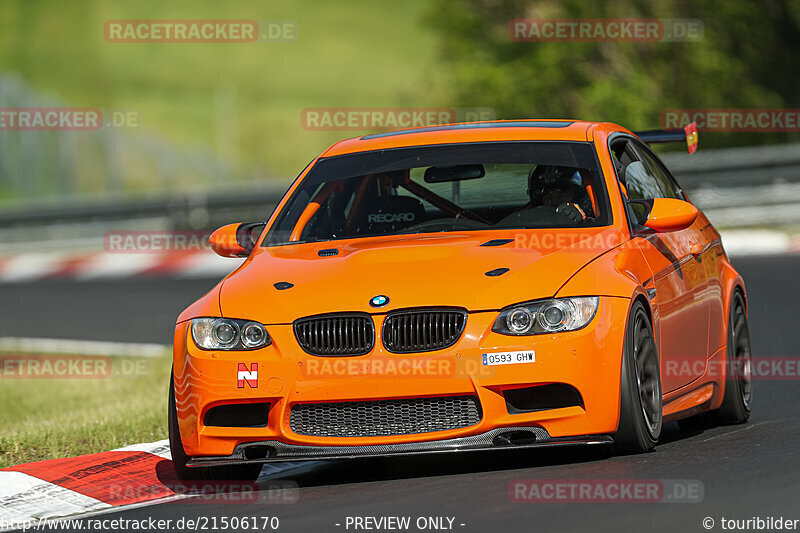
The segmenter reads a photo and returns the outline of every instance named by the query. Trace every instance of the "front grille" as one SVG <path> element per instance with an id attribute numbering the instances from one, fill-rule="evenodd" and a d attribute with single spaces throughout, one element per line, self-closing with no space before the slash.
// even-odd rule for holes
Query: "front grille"
<path id="1" fill-rule="evenodd" d="M 482 418 L 481 408 L 477 398 L 473 396 L 451 396 L 453 397 L 416 398 L 393 400 L 304 404 L 296 404 L 291 408 L 290 427 L 297 434 L 326 437 L 362 437 L 399 435 L 434 432 L 466 427 L 477 424 Z"/>
<path id="2" fill-rule="evenodd" d="M 363 355 L 371 351 L 374 344 L 374 327 L 371 316 L 364 314 L 352 314 L 343 314 L 322 315 L 298 320 L 293 324 L 296 338 L 301 347 L 309 354 L 320 356 L 348 356 Z"/>
<path id="3" fill-rule="evenodd" d="M 465 326 L 467 314 L 465 310 L 457 309 L 430 309 L 403 310 L 391 313 L 386 317 L 383 327 L 383 343 L 387 350 L 396 353 L 405 353 L 431 351 L 446 348 L 453 345 L 461 335 Z"/>

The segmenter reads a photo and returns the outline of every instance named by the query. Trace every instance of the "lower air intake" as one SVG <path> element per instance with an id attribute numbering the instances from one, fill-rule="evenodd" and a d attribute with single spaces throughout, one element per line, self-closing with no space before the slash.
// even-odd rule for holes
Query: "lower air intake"
<path id="1" fill-rule="evenodd" d="M 516 414 L 578 406 L 583 407 L 583 401 L 579 392 L 572 386 L 561 383 L 553 383 L 545 385 L 505 390 L 503 393 L 509 414 Z"/>
<path id="2" fill-rule="evenodd" d="M 363 437 L 400 435 L 435 432 L 466 427 L 477 424 L 481 420 L 482 412 L 477 397 L 471 396 L 452 396 L 453 397 L 418 398 L 391 400 L 301 404 L 297 404 L 292 407 L 290 418 L 290 428 L 297 434 L 326 437 Z"/>
<path id="3" fill-rule="evenodd" d="M 204 419 L 204 426 L 223 427 L 266 427 L 268 422 L 268 416 L 270 408 L 270 403 L 244 403 L 238 404 L 219 405 L 212 407 L 206 412 Z"/>

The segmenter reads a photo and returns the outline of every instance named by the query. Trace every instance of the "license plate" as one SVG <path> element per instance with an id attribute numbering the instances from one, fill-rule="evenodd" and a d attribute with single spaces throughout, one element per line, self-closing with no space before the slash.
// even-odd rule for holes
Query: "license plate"
<path id="1" fill-rule="evenodd" d="M 516 352 L 508 352 L 486 353 L 482 354 L 483 366 L 510 364 L 514 364 L 531 363 L 535 362 L 535 351 L 518 351 Z"/>

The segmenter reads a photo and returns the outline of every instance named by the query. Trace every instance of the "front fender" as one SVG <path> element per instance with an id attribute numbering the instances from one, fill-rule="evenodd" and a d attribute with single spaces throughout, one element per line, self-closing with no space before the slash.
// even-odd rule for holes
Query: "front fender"
<path id="1" fill-rule="evenodd" d="M 648 284 L 652 283 L 653 274 L 636 240 L 629 240 L 594 259 L 585 265 L 566 281 L 557 292 L 555 297 L 586 296 L 608 296 L 628 298 L 635 298 L 640 295 L 644 295 Z"/>

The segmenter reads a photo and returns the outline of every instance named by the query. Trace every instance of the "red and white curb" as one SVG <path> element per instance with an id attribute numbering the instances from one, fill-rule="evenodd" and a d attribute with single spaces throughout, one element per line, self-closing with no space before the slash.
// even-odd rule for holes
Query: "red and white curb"
<path id="1" fill-rule="evenodd" d="M 64 278 L 82 281 L 129 278 L 143 276 L 167 276 L 177 278 L 203 278 L 224 276 L 238 267 L 243 260 L 223 258 L 208 250 L 194 250 L 169 253 L 133 254 L 108 253 L 103 251 L 87 252 L 54 251 L 44 252 L 24 252 L 12 255 L 0 256 L 0 282 L 12 283 L 54 278 Z"/>
<path id="2" fill-rule="evenodd" d="M 70 458 L 48 460 L 19 465 L 0 470 L 0 523 L 6 525 L 32 523 L 42 519 L 79 515 L 143 501 L 144 496 L 136 498 L 136 494 L 152 494 L 152 499 L 173 495 L 158 478 L 158 464 L 163 463 L 171 469 L 168 440 L 147 444 L 143 444 L 101 453 Z M 134 492 L 132 497 L 125 495 L 129 492 L 114 489 L 127 485 L 146 488 Z"/>
<path id="3" fill-rule="evenodd" d="M 759 255 L 772 255 L 795 254 L 800 253 L 800 236 L 796 235 L 792 236 L 782 232 L 766 230 L 732 230 L 721 232 L 723 245 L 727 253 L 733 257 Z"/>
<path id="4" fill-rule="evenodd" d="M 38 523 L 45 519 L 95 515 L 99 513 L 116 511 L 125 506 L 137 506 L 193 497 L 174 492 L 177 482 L 171 460 L 168 440 L 138 444 L 106 452 L 69 458 L 47 460 L 13 466 L 0 470 L 0 530 L 8 530 Z M 307 461 L 294 463 L 277 463 L 265 465 L 259 479 L 260 483 L 272 477 L 284 476 L 289 472 L 298 473 L 314 467 L 321 461 Z"/>
<path id="5" fill-rule="evenodd" d="M 104 251 L 84 252 L 51 251 L 41 252 L 24 252 L 0 257 L 0 283 L 26 282 L 47 279 L 68 279 L 78 281 L 86 281 L 156 276 L 163 276 L 181 279 L 204 278 L 219 278 L 229 273 L 241 265 L 242 260 L 223 258 L 206 249 L 165 253 L 109 253 Z M 800 237 L 773 230 L 729 230 L 721 232 L 723 243 L 728 254 L 732 256 L 789 254 L 800 253 Z"/>

